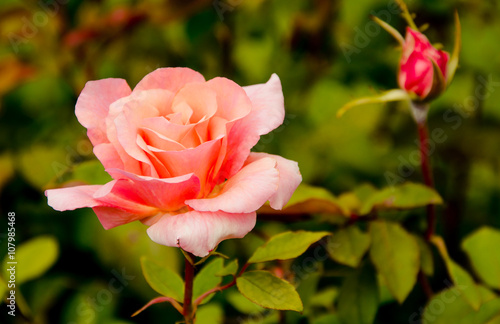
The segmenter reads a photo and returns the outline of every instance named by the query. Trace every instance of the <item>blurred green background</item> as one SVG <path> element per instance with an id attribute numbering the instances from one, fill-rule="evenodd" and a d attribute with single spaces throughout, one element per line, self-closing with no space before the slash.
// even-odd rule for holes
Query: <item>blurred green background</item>
<path id="1" fill-rule="evenodd" d="M 390 185 L 394 174 L 407 181 L 421 182 L 420 166 L 410 161 L 417 150 L 415 126 L 404 104 L 371 105 L 354 109 L 338 120 L 335 112 L 350 99 L 397 87 L 396 76 L 400 52 L 393 38 L 370 23 L 369 14 L 375 14 L 403 32 L 406 24 L 394 10 L 393 1 L 372 0 L 342 1 L 314 0 L 185 0 L 159 1 L 108 0 L 94 1 L 72 0 L 1 0 L 0 5 L 0 207 L 0 258 L 7 252 L 7 212 L 16 212 L 16 245 L 42 235 L 49 244 L 23 261 L 26 268 L 40 266 L 39 276 L 20 284 L 25 308 L 34 323 L 169 323 L 178 320 L 172 307 L 155 305 L 135 319 L 129 316 L 156 295 L 144 280 L 140 270 L 139 255 L 148 255 L 172 269 L 180 269 L 182 257 L 179 251 L 151 243 L 142 224 L 131 224 L 105 232 L 90 209 L 59 213 L 47 206 L 43 190 L 68 182 L 103 183 L 107 179 L 102 176 L 83 127 L 78 123 L 74 114 L 75 102 L 86 81 L 110 77 L 125 78 L 132 87 L 144 76 L 158 67 L 187 66 L 200 72 L 208 79 L 222 75 L 244 85 L 266 82 L 272 73 L 277 73 L 282 81 L 287 115 L 283 126 L 262 138 L 254 150 L 278 154 L 298 162 L 305 182 L 324 187 L 337 195 L 366 182 L 379 187 Z M 429 129 L 443 129 L 446 139 L 436 144 L 432 156 L 436 185 L 447 204 L 439 209 L 438 232 L 445 236 L 451 255 L 457 260 L 464 260 L 459 244 L 461 238 L 485 223 L 500 228 L 500 51 L 498 45 L 500 30 L 500 7 L 497 1 L 449 0 L 443 1 L 416 0 L 407 2 L 419 25 L 429 24 L 426 34 L 433 43 L 439 43 L 451 53 L 454 35 L 453 12 L 458 9 L 463 31 L 463 48 L 456 78 L 445 94 L 433 103 L 429 117 Z M 402 306 L 392 303 L 381 308 L 377 315 L 377 323 L 399 323 L 418 309 L 420 299 L 410 299 Z M 217 306 L 207 312 L 226 312 L 226 323 L 237 323 L 242 310 L 220 296 L 214 299 Z M 221 244 L 222 249 L 243 255 L 237 248 L 255 237 Z M 259 227 L 285 228 L 289 225 L 259 222 Z M 4 304 L 0 313 L 1 324 L 10 322 Z M 54 258 L 56 264 L 43 268 L 48 258 Z M 118 285 L 116 272 L 123 275 Z M 25 322 L 19 315 L 15 323 Z"/>

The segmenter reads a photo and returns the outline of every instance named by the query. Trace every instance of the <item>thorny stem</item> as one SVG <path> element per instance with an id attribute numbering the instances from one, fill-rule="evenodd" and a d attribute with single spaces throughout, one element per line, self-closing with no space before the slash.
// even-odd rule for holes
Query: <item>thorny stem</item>
<path id="1" fill-rule="evenodd" d="M 186 253 L 185 266 L 185 289 L 184 294 L 183 313 L 186 324 L 193 324 L 195 320 L 195 312 L 193 312 L 192 302 L 193 286 L 194 272 L 194 268 L 193 264 L 194 256 L 190 253 Z M 189 257 L 192 260 L 188 260 Z"/>

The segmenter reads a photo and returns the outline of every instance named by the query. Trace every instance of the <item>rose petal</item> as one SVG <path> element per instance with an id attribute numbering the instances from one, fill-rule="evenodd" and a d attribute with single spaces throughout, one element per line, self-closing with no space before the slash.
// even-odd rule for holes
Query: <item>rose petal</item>
<path id="1" fill-rule="evenodd" d="M 259 135 L 264 135 L 277 128 L 283 123 L 285 115 L 284 104 L 284 99 L 280 79 L 276 74 L 273 74 L 267 83 L 243 87 L 251 101 L 253 106 L 251 114 L 247 118 L 251 120 L 255 128 Z"/>
<path id="2" fill-rule="evenodd" d="M 302 181 L 302 177 L 299 170 L 298 163 L 284 158 L 280 156 L 263 153 L 251 153 L 249 157 L 245 163 L 248 164 L 253 163 L 261 159 L 270 158 L 274 159 L 277 163 L 276 167 L 279 172 L 279 179 L 278 188 L 274 195 L 270 199 L 269 197 L 270 206 L 275 209 L 281 210 L 291 197 L 293 193 Z"/>
<path id="3" fill-rule="evenodd" d="M 279 173 L 276 167 L 277 161 L 273 158 L 261 158 L 245 166 L 235 175 L 227 181 L 222 190 L 216 197 L 210 198 L 187 200 L 186 204 L 196 210 L 201 211 L 210 211 L 214 212 L 219 210 L 231 213 L 247 213 L 255 211 L 259 208 L 277 192 L 279 181 Z"/>
<path id="4" fill-rule="evenodd" d="M 151 239 L 155 242 L 166 246 L 179 247 L 200 257 L 207 256 L 222 240 L 233 238 L 242 238 L 255 227 L 256 220 L 256 216 L 255 212 L 243 214 L 233 214 L 221 212 L 205 212 L 192 211 L 185 213 L 172 216 L 164 216 L 157 222 L 148 228 L 147 232 Z"/>
<path id="5" fill-rule="evenodd" d="M 200 179 L 202 194 L 204 194 L 206 190 L 211 190 L 212 188 L 211 178 L 210 178 L 212 170 L 219 153 L 222 141 L 222 139 L 216 139 L 202 144 L 194 148 L 190 148 L 182 151 L 159 151 L 153 152 L 168 170 L 172 177 L 193 173 Z"/>
<path id="6" fill-rule="evenodd" d="M 181 89 L 177 93 L 172 104 L 172 112 L 182 112 L 186 106 L 193 112 L 185 122 L 187 123 L 194 124 L 200 122 L 203 118 L 207 119 L 213 116 L 219 109 L 216 98 L 217 94 L 206 84 L 187 84 Z"/>
<path id="7" fill-rule="evenodd" d="M 131 185 L 136 193 L 142 197 L 147 205 L 155 207 L 163 211 L 175 211 L 185 206 L 185 200 L 196 198 L 200 190 L 200 180 L 193 174 L 188 174 L 177 177 L 160 179 L 144 176 L 139 176 L 117 169 L 106 170 L 109 174 L 117 176 L 119 174 L 122 178 L 131 180 Z"/>
<path id="8" fill-rule="evenodd" d="M 80 186 L 65 188 L 47 190 L 45 193 L 48 199 L 48 204 L 56 210 L 62 211 L 67 210 L 73 210 L 79 208 L 90 207 L 99 211 L 105 209 L 106 213 L 100 215 L 96 213 L 104 228 L 107 229 L 133 221 L 156 214 L 158 209 L 145 204 L 143 199 L 137 195 L 131 183 L 127 180 L 115 180 L 103 185 L 98 185 Z M 114 215 L 120 215 L 116 218 Z"/>
<path id="9" fill-rule="evenodd" d="M 134 92 L 139 90 L 160 89 L 165 89 L 173 92 L 174 93 L 178 92 L 186 83 L 198 83 L 205 82 L 204 77 L 199 73 L 188 68 L 159 68 L 145 76 L 134 88 Z"/>
<path id="10" fill-rule="evenodd" d="M 251 148 L 257 144 L 261 135 L 266 134 L 280 125 L 284 119 L 284 101 L 280 81 L 277 75 L 273 74 L 267 83 L 255 85 L 243 88 L 250 99 L 252 104 L 252 110 L 249 114 L 233 123 L 228 123 L 228 129 L 227 144 L 223 145 L 220 156 L 224 157 L 224 161 L 217 161 L 216 170 L 219 175 L 218 182 L 230 178 L 242 167 L 250 152 Z"/>
<path id="11" fill-rule="evenodd" d="M 88 185 L 84 186 L 79 186 L 64 188 L 46 190 L 45 195 L 48 199 L 48 205 L 54 209 L 60 211 L 70 210 L 74 210 L 80 208 L 89 207 L 93 207 L 99 205 L 99 202 L 93 198 L 93 194 L 103 186 L 101 185 Z"/>
<path id="12" fill-rule="evenodd" d="M 432 88 L 433 80 L 433 68 L 431 60 L 420 53 L 414 52 L 410 56 L 406 62 L 401 65 L 401 71 L 399 77 L 400 86 L 405 90 L 413 92 L 419 96 L 424 97 L 428 95 Z"/>
<path id="13" fill-rule="evenodd" d="M 217 109 L 216 116 L 223 118 L 229 121 L 232 121 L 240 119 L 248 115 L 252 110 L 252 102 L 242 87 L 230 80 L 225 78 L 217 77 L 206 82 L 206 86 L 213 90 L 216 94 L 217 104 Z"/>
<path id="14" fill-rule="evenodd" d="M 105 168 L 118 168 L 123 169 L 124 165 L 113 144 L 109 143 L 102 143 L 95 146 L 93 150 L 94 154 L 99 160 Z"/>
<path id="15" fill-rule="evenodd" d="M 80 124 L 87 128 L 88 132 L 88 136 L 94 146 L 108 141 L 106 135 L 106 125 L 105 121 L 108 114 L 110 105 L 117 100 L 130 94 L 131 90 L 125 80 L 121 79 L 115 79 L 111 78 L 95 81 L 91 81 L 87 82 L 77 101 L 75 109 L 75 114 Z"/>

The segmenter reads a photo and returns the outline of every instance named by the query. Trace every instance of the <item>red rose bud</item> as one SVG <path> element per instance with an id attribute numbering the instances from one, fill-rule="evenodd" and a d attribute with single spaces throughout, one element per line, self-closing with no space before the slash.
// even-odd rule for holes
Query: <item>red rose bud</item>
<path id="1" fill-rule="evenodd" d="M 413 93 L 418 96 L 420 100 L 429 99 L 438 95 L 444 90 L 447 79 L 447 65 L 450 57 L 447 52 L 434 48 L 426 37 L 419 32 L 407 27 L 407 33 L 404 41 L 398 80 L 401 88 L 409 93 Z"/>

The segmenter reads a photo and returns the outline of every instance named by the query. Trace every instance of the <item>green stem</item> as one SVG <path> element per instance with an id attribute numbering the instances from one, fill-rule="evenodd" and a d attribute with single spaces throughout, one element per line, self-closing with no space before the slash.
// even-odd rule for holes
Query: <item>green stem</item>
<path id="1" fill-rule="evenodd" d="M 183 313 L 186 324 L 194 324 L 195 320 L 195 312 L 193 312 L 192 301 L 193 291 L 194 269 L 193 263 L 194 257 L 191 253 L 186 253 L 185 266 L 185 283 L 184 296 Z M 191 260 L 187 259 L 190 258 Z"/>

